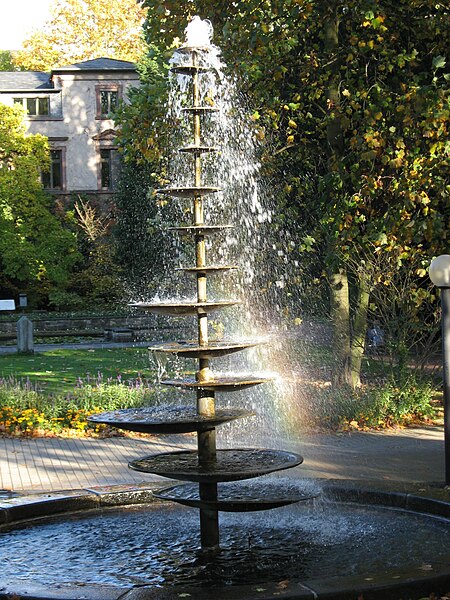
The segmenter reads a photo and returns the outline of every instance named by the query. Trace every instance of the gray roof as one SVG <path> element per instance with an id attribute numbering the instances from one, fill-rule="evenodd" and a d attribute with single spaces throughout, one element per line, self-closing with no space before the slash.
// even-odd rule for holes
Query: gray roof
<path id="1" fill-rule="evenodd" d="M 51 78 L 52 74 L 59 74 L 67 72 L 82 71 L 136 71 L 136 66 L 133 62 L 117 60 L 108 58 L 98 58 L 77 63 L 68 66 L 53 69 L 51 74 L 42 72 L 32 71 L 0 71 L 0 92 L 6 92 L 40 90 L 49 90 L 54 88 Z"/>
<path id="2" fill-rule="evenodd" d="M 136 64 L 132 62 L 119 60 L 102 57 L 77 63 L 63 67 L 53 69 L 52 73 L 59 73 L 69 71 L 78 71 L 89 70 L 93 71 L 116 70 L 122 70 L 136 71 Z"/>
<path id="3" fill-rule="evenodd" d="M 50 79 L 50 73 L 27 71 L 22 72 L 16 71 L 0 71 L 0 91 L 41 90 L 53 89 L 53 85 Z"/>

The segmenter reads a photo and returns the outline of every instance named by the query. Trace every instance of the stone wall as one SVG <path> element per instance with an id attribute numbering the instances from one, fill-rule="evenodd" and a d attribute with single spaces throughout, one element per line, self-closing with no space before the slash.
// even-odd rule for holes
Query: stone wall
<path id="1" fill-rule="evenodd" d="M 33 323 L 35 337 L 87 336 L 104 337 L 106 329 L 119 329 L 128 328 L 134 331 L 136 339 L 154 339 L 161 337 L 162 333 L 173 327 L 159 317 L 150 314 L 143 315 L 120 317 L 101 317 L 103 316 L 63 318 L 35 318 L 29 316 Z M 0 321 L 0 340 L 15 339 L 16 335 L 17 321 L 20 315 L 14 318 Z"/>

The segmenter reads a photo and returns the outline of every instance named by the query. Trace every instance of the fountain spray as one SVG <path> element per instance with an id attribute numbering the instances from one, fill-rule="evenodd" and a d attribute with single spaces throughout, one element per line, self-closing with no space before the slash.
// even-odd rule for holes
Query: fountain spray
<path id="1" fill-rule="evenodd" d="M 190 78 L 191 105 L 183 108 L 186 118 L 190 120 L 192 141 L 178 150 L 191 157 L 191 180 L 188 185 L 169 187 L 157 190 L 159 194 L 192 201 L 192 225 L 174 228 L 175 232 L 191 234 L 195 247 L 195 265 L 182 269 L 196 277 L 196 301 L 138 302 L 131 306 L 158 314 L 173 316 L 185 315 L 197 317 L 197 340 L 154 344 L 149 350 L 198 360 L 198 366 L 195 377 L 162 380 L 160 384 L 196 391 L 196 405 L 156 411 L 150 408 L 116 411 L 93 416 L 90 421 L 151 433 L 168 433 L 197 432 L 197 450 L 179 451 L 148 456 L 129 463 L 131 469 L 198 483 L 194 492 L 190 483 L 170 487 L 154 494 L 159 498 L 199 508 L 200 518 L 201 548 L 209 552 L 219 549 L 219 511 L 255 511 L 277 507 L 312 498 L 311 494 L 287 493 L 283 486 L 271 487 L 269 498 L 265 490 L 259 493 L 253 486 L 242 491 L 233 483 L 293 467 L 302 463 L 303 458 L 296 453 L 260 448 L 218 449 L 216 443 L 216 426 L 232 420 L 252 416 L 251 412 L 240 409 L 216 409 L 216 393 L 233 392 L 264 383 L 271 379 L 255 375 L 216 375 L 210 365 L 211 359 L 247 349 L 255 345 L 255 341 L 209 340 L 208 315 L 212 312 L 237 304 L 239 300 L 212 301 L 208 299 L 208 277 L 212 274 L 230 271 L 234 266 L 207 264 L 206 238 L 229 229 L 229 224 L 208 223 L 205 219 L 205 202 L 220 191 L 220 187 L 206 185 L 203 180 L 202 156 L 220 151 L 219 147 L 204 144 L 202 137 L 202 120 L 213 118 L 218 109 L 212 100 L 207 105 L 204 100 L 206 94 L 202 87 L 202 77 L 213 68 L 210 60 L 212 27 L 210 23 L 194 16 L 186 31 L 186 43 L 175 52 L 171 71 L 178 76 Z"/>

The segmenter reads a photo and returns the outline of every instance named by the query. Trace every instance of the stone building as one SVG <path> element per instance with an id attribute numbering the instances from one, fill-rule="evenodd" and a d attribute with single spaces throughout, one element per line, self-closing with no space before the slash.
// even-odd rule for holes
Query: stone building
<path id="1" fill-rule="evenodd" d="M 114 123 L 111 115 L 120 100 L 126 100 L 129 88 L 139 86 L 139 79 L 134 63 L 106 58 L 100 58 L 54 69 L 51 73 L 37 72 L 0 72 L 0 102 L 9 105 L 16 103 L 23 105 L 26 111 L 26 127 L 30 134 L 39 133 L 48 137 L 51 149 L 51 168 L 49 173 L 43 173 L 42 180 L 47 191 L 58 196 L 68 196 L 72 194 L 80 194 L 84 196 L 113 196 L 120 165 L 116 148 Z"/>

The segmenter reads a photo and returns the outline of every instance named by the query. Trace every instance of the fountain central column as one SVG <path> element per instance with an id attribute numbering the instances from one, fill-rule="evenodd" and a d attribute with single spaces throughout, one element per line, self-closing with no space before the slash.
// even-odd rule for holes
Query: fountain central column
<path id="1" fill-rule="evenodd" d="M 211 549 L 219 547 L 219 530 L 218 511 L 204 508 L 200 512 L 200 531 L 202 548 Z M 217 461 L 215 429 L 199 432 L 197 440 L 199 468 L 210 469 Z M 197 389 L 197 411 L 199 415 L 211 417 L 215 415 L 215 401 L 214 392 L 201 389 Z M 195 239 L 196 253 L 196 268 L 206 268 L 205 236 L 198 232 Z M 208 502 L 217 502 L 217 483 L 199 483 L 199 499 Z M 207 313 L 198 312 L 198 340 L 200 346 L 208 346 L 208 320 Z M 197 302 L 207 302 L 207 281 L 206 272 L 198 271 L 197 276 Z M 206 382 L 212 379 L 208 358 L 199 358 L 199 369 L 196 377 L 199 382 Z M 194 219 L 195 225 L 204 225 L 203 197 L 198 193 L 194 198 Z M 194 112 L 193 119 L 193 129 L 194 147 L 199 148 L 201 143 L 201 118 L 199 112 Z M 200 150 L 194 152 L 195 174 L 195 188 L 201 188 L 202 184 L 201 157 Z M 198 71 L 194 70 L 192 82 L 193 108 L 200 108 L 200 98 L 198 76 Z M 192 63 L 193 67 L 198 67 L 198 60 L 197 51 L 192 51 Z"/>

